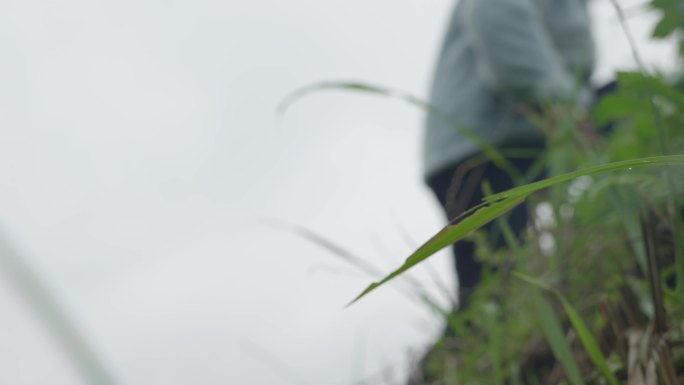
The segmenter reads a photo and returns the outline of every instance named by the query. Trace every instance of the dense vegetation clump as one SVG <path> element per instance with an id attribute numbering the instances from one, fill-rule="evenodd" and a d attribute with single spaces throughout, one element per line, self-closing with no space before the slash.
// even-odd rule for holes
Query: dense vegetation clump
<path id="1" fill-rule="evenodd" d="M 591 116 L 571 108 L 550 105 L 529 115 L 547 135 L 549 146 L 535 172 L 546 170 L 548 179 L 525 185 L 524 180 L 534 180 L 535 175 L 520 176 L 521 186 L 508 192 L 493 194 L 456 223 L 452 223 L 418 249 L 399 269 L 367 288 L 357 300 L 452 243 L 468 237 L 478 243 L 478 257 L 490 266 L 466 310 L 455 315 L 443 310 L 449 330 L 422 362 L 425 384 L 661 384 L 672 385 L 684 383 L 684 151 L 684 83 L 671 76 L 648 72 L 642 67 L 635 71 L 618 74 L 617 90 L 602 99 Z M 653 33 L 653 37 L 677 39 L 684 60 L 684 3 L 680 0 L 652 0 L 649 5 L 662 16 Z M 522 241 L 513 236 L 506 222 L 506 212 L 527 199 L 536 210 L 536 219 Z M 477 229 L 493 219 L 507 241 L 507 248 L 492 250 Z M 504 163 L 505 157 L 488 147 L 485 158 Z M 366 91 L 379 91 L 369 86 Z"/>

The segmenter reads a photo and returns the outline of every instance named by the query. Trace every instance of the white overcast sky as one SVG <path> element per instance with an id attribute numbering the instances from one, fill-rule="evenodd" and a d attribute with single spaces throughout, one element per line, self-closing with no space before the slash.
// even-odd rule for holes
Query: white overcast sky
<path id="1" fill-rule="evenodd" d="M 275 113 L 278 103 L 296 87 L 322 80 L 361 80 L 425 95 L 452 1 L 444 0 L 256 0 L 250 1 L 174 0 L 64 1 L 3 0 L 0 11 L 0 240 L 10 243 L 39 274 L 122 384 L 242 384 L 350 384 L 391 367 L 375 384 L 403 377 L 408 352 L 421 350 L 441 329 L 438 319 L 388 287 L 349 308 L 342 307 L 370 281 L 322 249 L 290 233 L 264 225 L 270 218 L 310 227 L 388 270 L 397 266 L 411 250 L 404 234 L 421 242 L 441 227 L 441 213 L 420 178 L 421 113 L 395 100 L 331 91 L 305 97 L 278 120 Z M 78 384 L 80 378 L 32 310 L 0 274 L 0 384 Z M 598 80 L 608 79 L 616 68 L 633 69 L 633 60 L 607 0 L 593 1 L 599 55 Z M 673 56 L 668 45 L 648 43 L 649 18 L 633 18 L 642 53 L 649 64 L 671 69 Z M 443 254 L 432 263 L 453 286 L 449 257 Z M 431 286 L 422 269 L 415 275 Z"/>

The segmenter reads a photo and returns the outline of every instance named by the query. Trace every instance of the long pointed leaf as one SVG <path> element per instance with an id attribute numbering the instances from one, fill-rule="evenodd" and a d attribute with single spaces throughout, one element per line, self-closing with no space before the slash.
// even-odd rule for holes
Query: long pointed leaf
<path id="1" fill-rule="evenodd" d="M 456 120 L 449 114 L 436 108 L 434 105 L 407 92 L 392 89 L 367 83 L 339 81 L 326 81 L 305 86 L 296 90 L 284 99 L 278 107 L 278 114 L 281 115 L 288 109 L 290 105 L 299 99 L 309 94 L 325 90 L 336 89 L 374 94 L 398 99 L 423 110 L 429 114 L 451 125 L 454 129 L 477 145 L 488 159 L 498 167 L 503 170 L 515 180 L 520 178 L 519 172 L 515 166 L 488 140 Z"/>
<path id="2" fill-rule="evenodd" d="M 684 165 L 684 155 L 670 155 L 666 156 L 656 156 L 609 163 L 597 166 L 590 167 L 539 181 L 487 196 L 484 201 L 491 202 L 500 200 L 508 197 L 527 196 L 537 191 L 583 176 L 621 170 L 628 170 L 632 168 L 648 166 Z"/>
<path id="3" fill-rule="evenodd" d="M 597 341 L 576 310 L 567 299 L 566 297 L 538 279 L 519 273 L 513 273 L 516 277 L 536 287 L 549 291 L 557 296 L 563 307 L 584 348 L 585 351 L 603 377 L 605 378 L 610 385 L 619 385 L 619 382 L 613 373 L 609 369 L 606 358 L 601 350 Z"/>
<path id="4" fill-rule="evenodd" d="M 438 233 L 407 258 L 404 264 L 383 279 L 370 285 L 360 294 L 346 306 L 351 305 L 378 287 L 391 280 L 445 247 L 456 242 L 506 212 L 512 209 L 524 201 L 527 196 L 519 196 L 514 198 L 506 199 L 492 203 L 479 209 L 457 223 L 447 226 Z"/>
<path id="5" fill-rule="evenodd" d="M 628 170 L 635 167 L 673 165 L 684 165 L 684 155 L 671 155 L 669 156 L 657 156 L 610 163 L 572 172 L 540 181 L 488 196 L 484 199 L 485 203 L 467 211 L 467 216 L 457 223 L 448 225 L 407 258 L 403 265 L 381 280 L 370 285 L 347 306 L 357 301 L 380 286 L 406 271 L 443 248 L 458 241 L 471 232 L 477 229 L 523 202 L 529 195 L 540 190 L 568 181 L 581 176 L 620 170 Z"/>
<path id="6" fill-rule="evenodd" d="M 49 331 L 63 350 L 68 359 L 72 361 L 85 383 L 96 385 L 115 385 L 116 381 L 113 375 L 77 326 L 71 319 L 57 299 L 24 259 L 20 253 L 2 233 L 0 233 L 0 272 L 5 274 L 9 281 L 13 285 Z"/>
<path id="7" fill-rule="evenodd" d="M 570 347 L 563 334 L 560 321 L 556 316 L 551 306 L 548 302 L 541 294 L 537 287 L 531 286 L 533 302 L 537 318 L 541 324 L 542 329 L 555 357 L 562 365 L 572 385 L 580 385 L 584 384 L 583 380 L 576 361 L 573 356 Z M 498 222 L 501 227 L 504 237 L 508 246 L 513 252 L 516 257 L 518 265 L 522 268 L 526 265 L 520 244 L 513 232 L 505 217 L 499 217 Z M 491 188 L 486 183 L 482 186 L 488 196 L 491 192 Z M 535 281 L 543 288 L 549 288 L 542 281 Z"/>
<path id="8" fill-rule="evenodd" d="M 585 385 L 576 361 L 566 340 L 562 331 L 561 324 L 550 305 L 537 288 L 532 287 L 532 297 L 537 312 L 537 316 L 555 357 L 560 361 L 564 368 L 568 378 L 573 385 Z"/>

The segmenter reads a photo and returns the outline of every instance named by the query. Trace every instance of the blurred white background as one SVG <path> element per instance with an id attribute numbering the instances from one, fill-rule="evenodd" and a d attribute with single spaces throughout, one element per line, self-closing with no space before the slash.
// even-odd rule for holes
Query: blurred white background
<path id="1" fill-rule="evenodd" d="M 407 357 L 426 346 L 441 330 L 439 319 L 390 288 L 382 289 L 348 309 L 343 308 L 370 280 L 319 247 L 291 233 L 265 224 L 265 220 L 276 219 L 311 228 L 389 271 L 412 251 L 403 234 L 422 242 L 443 225 L 440 211 L 420 179 L 421 112 L 396 100 L 335 91 L 322 92 L 300 100 L 278 120 L 276 105 L 298 87 L 322 80 L 359 80 L 425 95 L 452 2 L 446 0 L 246 1 L 180 0 L 65 1 L 5 0 L 0 6 L 0 230 L 44 281 L 121 384 L 352 384 L 369 377 L 372 383 L 401 383 Z M 54 339 L 4 275 L 0 275 L 0 384 L 76 384 L 82 381 Z M 614 70 L 635 68 L 629 50 L 608 0 L 593 1 L 599 56 L 596 82 L 609 80 Z M 639 13 L 630 19 L 646 63 L 668 69 L 674 66 L 672 46 L 647 41 L 653 18 Z M 449 256 L 442 254 L 431 263 L 452 286 Z M 420 267 L 415 275 L 436 291 Z M 623 2 L 629 10 L 643 1 Z"/>

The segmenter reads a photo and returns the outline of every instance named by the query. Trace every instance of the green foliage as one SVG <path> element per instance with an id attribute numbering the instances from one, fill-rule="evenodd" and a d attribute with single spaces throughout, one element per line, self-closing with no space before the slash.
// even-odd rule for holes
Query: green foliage
<path id="1" fill-rule="evenodd" d="M 597 341 L 575 308 L 574 308 L 563 294 L 555 290 L 544 283 L 536 279 L 517 272 L 516 276 L 536 287 L 552 292 L 557 296 L 563 307 L 570 322 L 578 335 L 582 345 L 596 367 L 610 385 L 618 385 L 618 381 L 615 376 L 610 370 L 607 364 L 607 360 L 600 348 Z"/>
<path id="2" fill-rule="evenodd" d="M 488 195 L 482 202 L 455 219 L 415 251 L 400 267 L 363 290 L 351 303 L 399 277 L 441 249 L 464 239 L 476 242 L 477 256 L 486 266 L 481 283 L 469 299 L 469 307 L 455 314 L 436 307 L 431 299 L 423 297 L 423 302 L 443 316 L 451 331 L 426 355 L 424 368 L 436 378 L 432 383 L 485 384 L 675 384 L 684 382 L 684 233 L 682 224 L 684 210 L 684 77 L 645 72 L 643 68 L 618 74 L 619 91 L 602 99 L 591 116 L 581 116 L 567 106 L 554 106 L 538 116 L 530 116 L 548 136 L 549 150 L 541 156 L 550 175 L 547 179 Z M 650 7 L 661 15 L 652 36 L 678 40 L 684 59 L 684 0 L 650 0 Z M 319 84 L 297 91 L 284 105 L 312 91 L 334 88 L 398 97 L 436 116 L 447 117 L 425 102 L 407 94 L 376 86 L 344 82 Z M 531 208 L 546 208 L 545 221 L 538 216 L 520 243 L 506 223 L 506 213 L 526 200 Z M 513 180 L 526 180 L 512 171 L 503 154 L 454 121 L 454 128 L 466 133 L 481 145 L 485 159 L 510 172 Z M 507 248 L 493 249 L 479 229 L 494 220 L 507 242 Z M 621 22 L 625 16 L 615 2 Z M 597 129 L 611 124 L 609 131 Z"/>
<path id="3" fill-rule="evenodd" d="M 684 3 L 678 0 L 651 0 L 651 7 L 661 12 L 661 19 L 657 24 L 653 32 L 653 37 L 660 38 L 665 38 L 684 28 Z"/>
<path id="4" fill-rule="evenodd" d="M 653 165 L 684 165 L 684 156 L 673 155 L 634 159 L 606 164 L 572 172 L 547 179 L 488 196 L 482 204 L 474 207 L 458 217 L 409 256 L 404 264 L 378 282 L 373 283 L 354 299 L 352 303 L 360 299 L 382 285 L 397 277 L 442 249 L 462 239 L 472 232 L 479 229 L 486 224 L 507 212 L 521 203 L 532 194 L 540 190 L 560 184 L 579 177 L 611 171 L 622 170 L 631 170 L 638 167 Z"/>
<path id="5" fill-rule="evenodd" d="M 684 35 L 682 32 L 684 29 L 684 3 L 679 0 L 651 0 L 650 4 L 651 8 L 659 12 L 661 17 L 651 35 L 655 38 L 665 38 L 674 37 L 678 40 L 679 52 L 682 57 L 684 57 Z"/>

